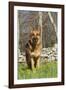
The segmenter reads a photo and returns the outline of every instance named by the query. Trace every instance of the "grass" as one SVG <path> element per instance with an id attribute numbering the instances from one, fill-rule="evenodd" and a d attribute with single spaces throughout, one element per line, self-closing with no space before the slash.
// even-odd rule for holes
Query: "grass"
<path id="1" fill-rule="evenodd" d="M 42 78 L 53 78 L 57 77 L 57 61 L 52 61 L 50 62 L 42 63 L 39 68 L 40 69 L 35 68 L 37 69 L 34 69 L 34 71 L 32 71 L 29 69 L 28 69 L 26 65 L 21 63 L 18 63 L 18 79 L 29 79 Z"/>

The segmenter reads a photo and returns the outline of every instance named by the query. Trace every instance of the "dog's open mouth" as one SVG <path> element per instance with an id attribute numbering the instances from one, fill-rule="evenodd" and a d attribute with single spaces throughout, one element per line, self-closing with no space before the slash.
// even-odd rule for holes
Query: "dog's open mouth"
<path id="1" fill-rule="evenodd" d="M 37 45 L 38 39 L 36 38 L 37 39 L 33 39 L 32 46 L 34 50 L 36 46 Z"/>
<path id="2" fill-rule="evenodd" d="M 32 40 L 34 45 L 37 44 L 38 38 L 33 38 Z"/>

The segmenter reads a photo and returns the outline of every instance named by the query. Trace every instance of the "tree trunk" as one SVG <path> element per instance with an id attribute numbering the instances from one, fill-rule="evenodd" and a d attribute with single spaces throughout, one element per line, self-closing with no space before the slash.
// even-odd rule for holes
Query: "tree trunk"
<path id="1" fill-rule="evenodd" d="M 52 16 L 50 12 L 48 12 L 48 15 L 52 24 L 54 28 L 56 33 L 57 33 L 56 29 L 57 29 Z"/>
<path id="2" fill-rule="evenodd" d="M 39 12 L 39 26 L 41 30 L 41 44 L 42 42 L 42 12 Z"/>

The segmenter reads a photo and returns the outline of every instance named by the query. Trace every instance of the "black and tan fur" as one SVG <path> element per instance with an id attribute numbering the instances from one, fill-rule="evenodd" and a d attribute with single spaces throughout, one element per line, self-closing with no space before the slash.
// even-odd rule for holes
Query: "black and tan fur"
<path id="1" fill-rule="evenodd" d="M 33 70 L 33 69 L 37 67 L 38 69 L 40 62 L 41 46 L 43 46 L 41 44 L 40 31 L 41 30 L 34 30 L 30 32 L 29 38 L 30 38 L 27 44 L 26 45 L 26 50 L 25 48 L 26 56 L 26 61 L 29 68 Z"/>

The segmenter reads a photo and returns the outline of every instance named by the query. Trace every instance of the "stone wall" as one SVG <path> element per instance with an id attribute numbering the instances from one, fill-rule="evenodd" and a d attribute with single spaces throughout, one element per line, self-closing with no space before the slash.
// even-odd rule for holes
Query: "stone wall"
<path id="1" fill-rule="evenodd" d="M 54 47 L 43 48 L 41 54 L 40 58 L 41 62 L 48 61 L 58 60 L 57 59 L 58 55 L 57 57 L 58 53 L 57 52 L 57 44 L 55 44 Z M 21 54 L 23 55 L 19 54 L 18 61 L 19 62 L 26 62 L 25 53 L 23 53 Z"/>
<path id="2" fill-rule="evenodd" d="M 58 55 L 57 57 L 58 53 L 57 55 L 57 45 L 56 43 L 54 47 L 43 48 L 41 54 L 41 61 L 42 59 L 45 60 L 52 61 L 53 60 L 57 60 Z"/>

